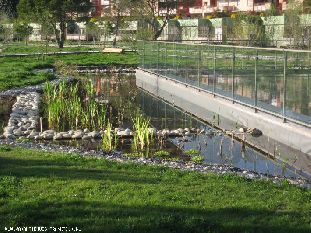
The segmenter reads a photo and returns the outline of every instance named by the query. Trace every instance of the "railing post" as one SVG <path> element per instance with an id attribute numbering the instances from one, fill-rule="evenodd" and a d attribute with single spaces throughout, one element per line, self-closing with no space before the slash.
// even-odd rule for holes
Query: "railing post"
<path id="1" fill-rule="evenodd" d="M 143 48 L 142 61 L 142 66 L 144 70 L 145 68 L 145 42 L 143 39 Z"/>
<path id="2" fill-rule="evenodd" d="M 185 70 L 185 82 L 186 84 L 188 80 L 189 70 L 189 65 L 191 64 L 188 64 L 183 67 L 185 68 L 181 68 Z M 192 60 L 191 55 L 189 56 L 188 44 L 185 44 L 185 60 L 187 57 L 187 61 L 190 56 L 190 60 L 191 58 Z M 182 74 L 184 73 L 183 71 Z M 182 60 L 184 60 L 183 58 Z"/>
<path id="3" fill-rule="evenodd" d="M 160 54 L 159 49 L 159 42 L 157 42 L 157 72 L 155 72 L 159 75 L 160 74 L 159 69 L 159 58 Z"/>
<path id="4" fill-rule="evenodd" d="M 198 83 L 198 87 L 200 87 L 200 75 L 201 71 L 200 73 L 201 65 L 201 54 L 202 56 L 201 51 L 201 46 L 198 46 L 198 60 L 197 75 Z"/>
<path id="5" fill-rule="evenodd" d="M 254 82 L 255 86 L 255 91 L 254 95 L 255 93 L 254 100 L 255 111 L 257 114 L 258 109 L 257 111 L 258 99 L 258 92 L 257 77 L 257 70 L 258 54 L 258 50 L 256 49 L 255 65 L 255 84 Z"/>
<path id="6" fill-rule="evenodd" d="M 277 51 L 275 51 L 274 65 L 274 68 L 276 71 L 277 67 Z"/>
<path id="7" fill-rule="evenodd" d="M 287 83 L 287 51 L 284 51 L 284 58 L 283 67 L 284 65 L 283 70 L 283 105 L 282 112 L 283 118 L 283 122 L 286 122 L 286 91 L 287 87 L 286 89 Z"/>
<path id="8" fill-rule="evenodd" d="M 216 84 L 216 46 L 214 45 L 213 60 L 213 90 L 214 96 L 215 98 Z"/>
<path id="9" fill-rule="evenodd" d="M 174 74 L 176 72 L 175 67 L 175 62 L 176 48 L 176 42 L 173 42 L 173 46 L 174 44 L 173 49 L 173 66 Z"/>
<path id="10" fill-rule="evenodd" d="M 234 98 L 234 94 L 235 90 L 234 86 L 235 80 L 235 58 L 236 60 L 235 55 L 235 49 L 233 46 L 232 53 L 232 103 L 235 103 Z"/>
<path id="11" fill-rule="evenodd" d="M 168 70 L 169 66 L 168 68 L 167 61 L 167 45 L 169 45 L 165 42 L 164 41 L 165 45 L 165 76 L 167 76 Z"/>

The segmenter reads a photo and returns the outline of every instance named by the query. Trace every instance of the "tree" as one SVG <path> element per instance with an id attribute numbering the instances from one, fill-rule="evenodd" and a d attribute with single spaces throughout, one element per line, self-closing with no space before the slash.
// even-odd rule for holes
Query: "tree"
<path id="1" fill-rule="evenodd" d="M 33 27 L 29 26 L 30 25 L 23 23 L 25 24 L 15 24 L 14 27 L 14 31 L 16 34 L 17 38 L 22 39 L 20 40 L 25 40 L 26 45 L 28 44 L 28 40 L 29 36 L 33 33 Z"/>
<path id="2" fill-rule="evenodd" d="M 176 15 L 178 7 L 178 3 L 182 3 L 184 4 L 191 5 L 196 1 L 192 0 L 141 0 L 137 0 L 133 2 L 136 4 L 137 8 L 136 14 L 138 19 L 147 23 L 150 27 L 152 31 L 152 39 L 156 40 L 161 36 L 163 29 L 167 26 L 171 14 L 175 13 Z M 160 24 L 159 21 L 160 17 L 162 19 L 163 23 Z"/>
<path id="3" fill-rule="evenodd" d="M 17 8 L 20 18 L 30 20 L 37 23 L 42 24 L 49 24 L 53 28 L 59 48 L 63 48 L 64 43 L 66 35 L 66 27 L 67 23 L 73 20 L 84 20 L 88 17 L 88 13 L 91 11 L 92 5 L 89 0 L 20 0 Z"/>
<path id="4" fill-rule="evenodd" d="M 284 37 L 290 38 L 291 46 L 298 47 L 302 44 L 301 43 L 304 39 L 304 37 L 303 28 L 301 24 L 299 15 L 301 15 L 303 11 L 303 3 L 297 0 L 289 0 L 288 5 L 284 15 L 285 16 L 284 29 Z"/>
<path id="5" fill-rule="evenodd" d="M 113 41 L 113 46 L 116 46 L 116 43 L 118 36 L 119 38 L 120 30 L 124 25 L 125 19 L 133 19 L 133 13 L 135 9 L 138 5 L 135 4 L 141 0 L 112 0 L 110 1 L 111 7 L 111 11 L 104 16 L 102 20 L 106 21 L 109 25 L 111 28 L 113 36 L 114 36 Z"/>
<path id="6" fill-rule="evenodd" d="M 16 18 L 17 16 L 17 6 L 19 2 L 19 0 L 0 0 L 0 13 L 1 11 L 4 12 L 8 17 L 12 18 Z"/>

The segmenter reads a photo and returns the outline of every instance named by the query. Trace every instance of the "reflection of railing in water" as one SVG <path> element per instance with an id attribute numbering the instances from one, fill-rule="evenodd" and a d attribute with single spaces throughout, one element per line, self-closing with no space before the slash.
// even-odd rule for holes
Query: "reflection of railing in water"
<path id="1" fill-rule="evenodd" d="M 299 176 L 310 179 L 310 174 L 306 172 L 297 169 L 288 161 L 285 163 L 275 157 L 268 152 L 260 149 L 252 143 L 251 144 L 244 142 L 239 138 L 224 135 L 218 131 L 210 127 L 208 123 L 203 121 L 191 114 L 186 112 L 172 104 L 142 89 L 141 108 L 147 116 L 154 120 L 151 121 L 157 126 L 164 128 L 190 127 L 205 129 L 205 133 L 196 135 L 182 145 L 182 150 L 197 148 L 205 158 L 207 163 L 212 163 L 229 164 L 236 167 L 253 170 L 257 172 L 278 175 L 290 175 Z M 178 139 L 171 138 L 170 140 L 176 145 L 179 146 Z M 159 123 L 154 119 L 162 118 L 163 122 Z M 217 126 L 216 122 L 209 122 L 213 125 Z M 238 138 L 238 142 L 234 140 Z"/>
<path id="2" fill-rule="evenodd" d="M 141 58 L 140 67 L 145 70 L 203 90 L 228 99 L 234 103 L 239 103 L 254 108 L 256 112 L 259 110 L 281 117 L 284 121 L 289 120 L 310 127 L 311 123 L 311 62 L 310 57 L 311 51 L 286 50 L 278 49 L 255 48 L 236 46 L 227 46 L 205 45 L 159 42 L 139 42 L 138 49 Z"/>

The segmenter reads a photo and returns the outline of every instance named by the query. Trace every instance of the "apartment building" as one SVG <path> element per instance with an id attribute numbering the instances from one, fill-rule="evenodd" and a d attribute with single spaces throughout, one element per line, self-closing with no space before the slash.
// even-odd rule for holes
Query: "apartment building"
<path id="1" fill-rule="evenodd" d="M 112 8 L 112 1 L 110 0 L 91 0 L 94 6 L 94 9 L 92 13 L 92 16 L 96 17 L 100 17 L 110 13 Z"/>
<path id="2" fill-rule="evenodd" d="M 273 4 L 280 11 L 286 10 L 286 6 L 289 0 L 188 0 L 169 0 L 171 1 L 163 0 L 159 0 L 158 4 L 158 8 L 159 16 L 165 16 L 167 13 L 185 18 L 189 18 L 204 17 L 214 12 L 263 12 L 270 9 Z M 103 16 L 110 13 L 113 8 L 113 0 L 90 0 L 94 5 L 94 9 L 92 13 L 93 16 L 98 17 Z M 297 0 L 305 3 L 311 0 Z M 170 4 L 169 11 L 168 13 L 167 9 L 167 4 Z"/>

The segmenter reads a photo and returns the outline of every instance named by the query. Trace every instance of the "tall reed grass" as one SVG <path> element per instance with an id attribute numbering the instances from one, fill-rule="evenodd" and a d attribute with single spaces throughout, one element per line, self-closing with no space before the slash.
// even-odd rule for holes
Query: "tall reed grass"
<path id="1" fill-rule="evenodd" d="M 136 113 L 135 117 L 132 119 L 133 123 L 133 127 L 135 131 L 134 135 L 133 142 L 134 147 L 138 150 L 138 149 L 142 150 L 150 145 L 151 142 L 153 138 L 153 135 L 149 133 L 150 123 L 150 119 L 148 119 L 144 118 L 142 114 L 138 113 Z"/>
<path id="2" fill-rule="evenodd" d="M 107 106 L 99 103 L 95 101 L 95 91 L 91 81 L 73 84 L 67 84 L 63 79 L 58 86 L 53 85 L 49 82 L 45 82 L 44 93 L 44 99 L 49 127 L 58 130 L 63 130 L 66 128 L 72 129 L 83 128 L 87 128 L 91 130 L 97 130 L 105 128 L 107 110 Z"/>

